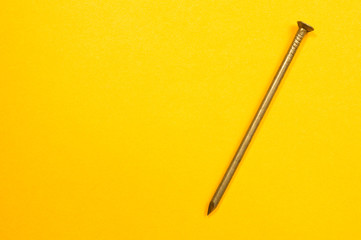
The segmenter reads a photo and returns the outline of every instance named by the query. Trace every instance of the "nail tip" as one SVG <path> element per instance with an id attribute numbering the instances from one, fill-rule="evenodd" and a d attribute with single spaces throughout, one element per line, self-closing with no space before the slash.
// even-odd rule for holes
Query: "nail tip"
<path id="1" fill-rule="evenodd" d="M 213 202 L 212 201 L 209 205 L 208 209 L 207 216 L 215 209 L 215 206 Z"/>

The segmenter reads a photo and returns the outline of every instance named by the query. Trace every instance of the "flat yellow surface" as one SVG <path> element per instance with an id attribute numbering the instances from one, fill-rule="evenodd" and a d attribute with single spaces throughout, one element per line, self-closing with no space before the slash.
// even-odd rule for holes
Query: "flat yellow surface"
<path id="1" fill-rule="evenodd" d="M 0 239 L 47 239 L 341 239 L 361 239 L 361 1 L 193 1 L 114 1 L 13 1 L 3 1 L 0 14 Z M 297 30 L 296 20 L 306 21 L 316 29 L 303 41 L 224 198 L 214 213 L 207 217 L 206 212 L 210 200 L 241 140 Z"/>

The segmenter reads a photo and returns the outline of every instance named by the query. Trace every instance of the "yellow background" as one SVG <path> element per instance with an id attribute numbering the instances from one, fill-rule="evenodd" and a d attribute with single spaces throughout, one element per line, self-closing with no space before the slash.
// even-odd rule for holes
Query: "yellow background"
<path id="1" fill-rule="evenodd" d="M 3 1 L 0 13 L 0 239 L 304 239 L 361 239 L 361 234 L 361 40 L 361 1 L 193 1 L 25 1 Z M 298 52 L 219 207 L 210 217 L 205 216 L 208 204 L 297 30 L 296 20 L 304 21 L 315 27 L 315 32 L 308 34 Z"/>

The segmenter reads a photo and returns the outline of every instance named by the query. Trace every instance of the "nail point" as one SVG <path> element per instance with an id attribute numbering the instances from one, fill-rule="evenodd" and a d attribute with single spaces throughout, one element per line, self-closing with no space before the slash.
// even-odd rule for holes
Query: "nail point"
<path id="1" fill-rule="evenodd" d="M 208 215 L 215 209 L 215 205 L 212 200 L 209 205 L 207 216 Z"/>

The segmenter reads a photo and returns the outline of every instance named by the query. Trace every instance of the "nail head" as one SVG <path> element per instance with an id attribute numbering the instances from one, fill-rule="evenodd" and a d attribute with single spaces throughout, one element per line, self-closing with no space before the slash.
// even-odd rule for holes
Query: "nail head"
<path id="1" fill-rule="evenodd" d="M 310 32 L 314 30 L 314 28 L 307 24 L 301 21 L 299 21 L 297 22 L 299 27 L 302 28 L 303 28 L 308 32 Z"/>

